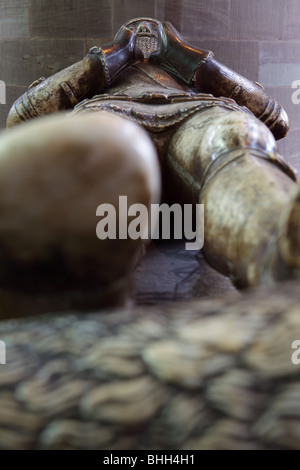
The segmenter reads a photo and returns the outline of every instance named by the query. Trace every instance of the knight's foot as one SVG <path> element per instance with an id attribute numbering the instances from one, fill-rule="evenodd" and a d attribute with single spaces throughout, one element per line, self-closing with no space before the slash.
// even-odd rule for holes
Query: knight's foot
<path id="1" fill-rule="evenodd" d="M 129 121 L 111 114 L 103 112 L 87 114 L 68 119 L 60 115 L 33 120 L 8 131 L 1 136 L 0 144 L 0 295 L 3 288 L 19 294 L 20 300 L 30 294 L 34 299 L 39 295 L 63 300 L 63 308 L 80 304 L 82 308 L 90 303 L 88 297 L 95 300 L 96 306 L 121 303 L 128 288 L 128 279 L 143 250 L 145 239 L 129 237 L 127 229 L 130 219 L 124 205 L 120 209 L 120 196 L 126 197 L 127 208 L 134 204 L 143 204 L 148 210 L 151 202 L 157 202 L 160 181 L 157 157 L 152 143 L 144 131 Z M 122 225 L 122 236 L 119 230 Z M 66 303 L 66 295 L 70 301 Z"/>
<path id="2" fill-rule="evenodd" d="M 293 274 L 293 277 L 300 277 L 300 185 L 298 184 L 293 195 L 291 202 L 286 212 L 283 222 L 283 228 L 279 240 L 280 252 L 283 260 Z"/>
<path id="3" fill-rule="evenodd" d="M 263 278 L 278 281 L 300 278 L 300 184 L 297 184 L 292 194 L 291 200 L 279 220 L 279 229 L 278 236 L 271 241 L 269 250 L 270 254 L 268 268 L 263 274 Z"/>

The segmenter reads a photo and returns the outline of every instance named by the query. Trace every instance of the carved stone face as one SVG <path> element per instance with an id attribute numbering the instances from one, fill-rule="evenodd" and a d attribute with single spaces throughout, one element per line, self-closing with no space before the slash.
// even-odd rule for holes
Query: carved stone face
<path id="1" fill-rule="evenodd" d="M 145 59 L 148 59 L 151 53 L 158 49 L 159 46 L 158 41 L 158 35 L 159 37 L 158 29 L 159 21 L 149 18 L 136 18 L 125 24 L 125 26 L 135 32 L 137 36 L 137 45 L 143 53 Z"/>

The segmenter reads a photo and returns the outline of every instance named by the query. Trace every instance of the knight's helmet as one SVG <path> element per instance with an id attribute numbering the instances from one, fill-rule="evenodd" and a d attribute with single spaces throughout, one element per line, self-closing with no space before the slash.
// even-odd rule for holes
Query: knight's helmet
<path id="1" fill-rule="evenodd" d="M 151 53 L 155 51 L 159 48 L 159 39 L 158 26 L 160 23 L 159 21 L 151 18 L 146 18 L 143 17 L 139 18 L 135 18 L 124 24 L 124 26 L 133 31 L 134 31 L 137 37 L 137 45 L 143 53 L 145 59 L 148 59 Z"/>

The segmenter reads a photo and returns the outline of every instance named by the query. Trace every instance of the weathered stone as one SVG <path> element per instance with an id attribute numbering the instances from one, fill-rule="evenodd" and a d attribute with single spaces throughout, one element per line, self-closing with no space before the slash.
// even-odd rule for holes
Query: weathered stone
<path id="1" fill-rule="evenodd" d="M 0 449 L 8 449 L 118 449 L 300 449 L 299 423 L 300 389 L 299 361 L 300 315 L 300 297 L 299 282 L 279 284 L 272 289 L 259 289 L 243 295 L 203 301 L 183 302 L 151 307 L 108 309 L 90 313 L 85 310 L 72 313 L 58 313 L 24 320 L 0 322 L 1 337 L 7 345 L 7 366 L 1 366 L 0 383 Z"/>

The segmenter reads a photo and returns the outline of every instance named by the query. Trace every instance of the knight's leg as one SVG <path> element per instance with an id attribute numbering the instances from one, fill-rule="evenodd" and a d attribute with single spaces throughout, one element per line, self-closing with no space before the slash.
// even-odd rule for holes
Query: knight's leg
<path id="1" fill-rule="evenodd" d="M 236 285 L 242 287 L 255 285 L 296 276 L 298 263 L 293 253 L 296 247 L 299 253 L 300 238 L 291 240 L 290 233 L 299 226 L 299 212 L 296 199 L 293 195 L 297 186 L 277 154 L 275 140 L 266 126 L 248 113 L 241 111 L 233 111 L 214 107 L 206 110 L 190 118 L 176 132 L 171 139 L 166 160 L 165 179 L 164 185 L 173 189 L 173 194 L 180 194 L 180 202 L 201 203 L 205 205 L 204 233 L 205 237 L 203 251 L 206 258 L 213 267 L 231 278 Z"/>

